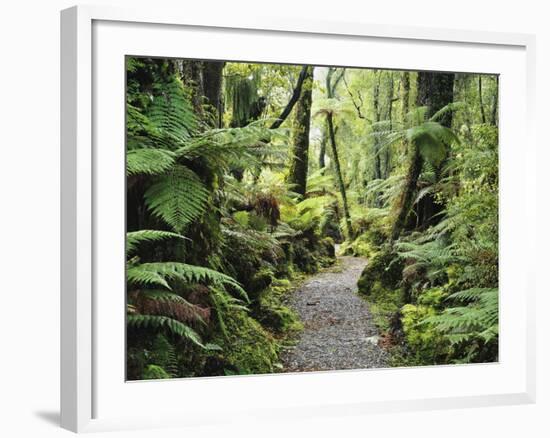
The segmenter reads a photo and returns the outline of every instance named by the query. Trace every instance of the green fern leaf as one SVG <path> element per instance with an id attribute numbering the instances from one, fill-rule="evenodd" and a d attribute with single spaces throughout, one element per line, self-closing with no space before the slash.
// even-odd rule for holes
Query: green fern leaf
<path id="1" fill-rule="evenodd" d="M 166 329 L 173 334 L 189 340 L 202 348 L 205 348 L 201 338 L 192 328 L 174 319 L 165 316 L 153 315 L 127 315 L 127 324 L 129 327 L 140 328 L 149 328 L 159 330 Z"/>
<path id="2" fill-rule="evenodd" d="M 154 149 L 142 148 L 128 150 L 126 165 L 126 171 L 128 176 L 140 174 L 151 175 L 159 175 L 169 170 L 175 163 L 175 154 L 170 151 L 162 149 Z"/>
<path id="3" fill-rule="evenodd" d="M 175 166 L 169 173 L 158 178 L 156 182 L 146 191 L 144 196 L 147 206 L 153 213 L 164 221 L 173 228 L 176 232 L 180 232 L 189 224 L 200 217 L 206 209 L 207 203 L 209 196 L 209 192 L 194 172 L 183 166 Z"/>
<path id="4" fill-rule="evenodd" d="M 126 255 L 128 256 L 132 254 L 137 248 L 140 243 L 145 242 L 154 242 L 172 238 L 183 239 L 189 239 L 179 234 L 167 231 L 155 230 L 141 230 L 133 232 L 128 232 L 126 239 Z"/>

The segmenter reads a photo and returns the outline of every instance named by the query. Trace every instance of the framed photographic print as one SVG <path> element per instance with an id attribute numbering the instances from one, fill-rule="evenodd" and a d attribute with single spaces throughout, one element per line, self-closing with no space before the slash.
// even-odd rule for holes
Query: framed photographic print
<path id="1" fill-rule="evenodd" d="M 247 417 L 333 415 L 533 402 L 534 398 L 534 319 L 530 263 L 524 256 L 534 242 L 535 221 L 526 206 L 535 195 L 534 146 L 531 127 L 533 104 L 533 36 L 272 19 L 236 22 L 165 12 L 76 7 L 62 11 L 62 427 L 85 431 L 198 424 Z M 518 223 L 531 225 L 521 235 L 515 231 Z"/>

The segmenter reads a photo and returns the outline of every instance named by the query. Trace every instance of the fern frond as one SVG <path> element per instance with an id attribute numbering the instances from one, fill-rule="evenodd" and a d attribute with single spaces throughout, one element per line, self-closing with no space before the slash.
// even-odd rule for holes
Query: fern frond
<path id="1" fill-rule="evenodd" d="M 169 170 L 175 163 L 175 154 L 168 150 L 160 149 L 139 148 L 141 149 L 131 149 L 127 151 L 126 172 L 128 176 L 140 174 L 151 175 L 159 175 Z"/>
<path id="2" fill-rule="evenodd" d="M 194 172 L 183 166 L 177 165 L 167 174 L 158 178 L 156 182 L 145 192 L 144 197 L 147 205 L 154 215 L 160 218 L 169 225 L 177 232 L 181 232 L 184 227 L 201 216 L 206 209 L 209 193 L 207 189 Z"/>
<path id="3" fill-rule="evenodd" d="M 167 329 L 171 333 L 185 339 L 189 340 L 196 345 L 205 348 L 205 347 L 199 334 L 190 327 L 181 322 L 166 316 L 152 315 L 131 314 L 126 316 L 127 325 L 132 328 L 147 328 L 157 330 Z"/>
<path id="4" fill-rule="evenodd" d="M 162 85 L 158 91 L 154 94 L 152 103 L 147 114 L 149 118 L 159 131 L 165 135 L 174 139 L 175 142 L 184 142 L 192 136 L 197 128 L 197 120 L 190 102 L 186 95 L 182 82 L 178 79 L 174 79 L 169 82 Z"/>
<path id="5" fill-rule="evenodd" d="M 135 301 L 137 305 L 138 313 L 144 314 L 168 316 L 182 322 L 198 322 L 205 324 L 210 316 L 210 309 L 193 304 L 178 294 L 161 290 L 142 290 L 139 294 Z"/>
<path id="6" fill-rule="evenodd" d="M 167 231 L 157 230 L 138 230 L 140 231 L 128 232 L 126 236 L 126 255 L 128 256 L 132 254 L 137 248 L 140 243 L 145 242 L 154 242 L 172 238 L 191 240 L 179 234 Z"/>
<path id="7" fill-rule="evenodd" d="M 195 283 L 210 284 L 225 287 L 229 287 L 240 295 L 239 296 L 248 303 L 249 301 L 247 294 L 238 282 L 230 276 L 208 268 L 204 267 L 175 262 L 154 262 L 152 263 L 144 263 L 128 268 L 127 273 L 129 281 L 136 283 L 141 283 L 149 286 L 153 286 L 158 283 L 159 278 L 165 281 L 163 285 L 169 289 L 168 280 L 174 280 L 178 279 L 190 283 Z M 154 279 L 149 282 L 149 278 Z"/>

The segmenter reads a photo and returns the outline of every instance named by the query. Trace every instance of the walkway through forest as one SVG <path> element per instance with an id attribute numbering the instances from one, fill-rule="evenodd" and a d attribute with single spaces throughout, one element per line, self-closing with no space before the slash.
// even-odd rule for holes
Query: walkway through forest
<path id="1" fill-rule="evenodd" d="M 349 257 L 339 257 L 337 266 L 331 270 L 320 273 L 308 279 L 292 296 L 290 305 L 299 315 L 304 326 L 296 345 L 283 353 L 282 360 L 285 372 L 372 368 L 386 366 L 387 356 L 384 350 L 378 346 L 378 331 L 374 324 L 366 302 L 357 293 L 357 281 L 367 262 L 365 258 Z"/>

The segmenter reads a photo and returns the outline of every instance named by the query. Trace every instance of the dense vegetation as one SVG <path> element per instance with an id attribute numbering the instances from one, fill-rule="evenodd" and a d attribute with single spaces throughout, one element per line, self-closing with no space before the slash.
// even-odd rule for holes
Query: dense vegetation
<path id="1" fill-rule="evenodd" d="M 367 300 L 396 365 L 496 361 L 498 349 L 498 124 L 497 78 L 489 76 L 181 60 L 127 58 L 127 374 L 128 380 L 278 372 L 280 348 L 300 330 L 300 321 L 286 304 L 294 282 L 335 262 L 335 242 L 345 254 L 367 257 L 369 262 L 359 281 L 359 290 Z"/>

